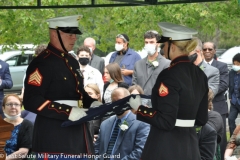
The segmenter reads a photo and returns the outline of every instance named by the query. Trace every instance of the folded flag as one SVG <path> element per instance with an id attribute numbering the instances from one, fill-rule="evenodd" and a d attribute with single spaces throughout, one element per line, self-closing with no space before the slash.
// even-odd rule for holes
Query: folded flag
<path id="1" fill-rule="evenodd" d="M 93 120 L 96 120 L 104 117 L 108 117 L 127 110 L 131 109 L 131 107 L 129 103 L 128 103 L 131 97 L 132 97 L 135 99 L 137 95 L 136 95 L 130 95 L 126 97 L 117 101 L 111 103 L 107 103 L 99 106 L 93 106 L 86 111 L 86 116 L 76 121 L 70 121 L 70 120 L 63 122 L 61 126 L 64 127 L 66 127 L 74 125 L 78 125 L 85 122 Z M 141 95 L 138 95 L 139 96 L 141 97 L 141 100 L 142 104 L 140 105 L 146 105 L 151 108 L 152 107 L 151 102 L 151 96 Z"/>

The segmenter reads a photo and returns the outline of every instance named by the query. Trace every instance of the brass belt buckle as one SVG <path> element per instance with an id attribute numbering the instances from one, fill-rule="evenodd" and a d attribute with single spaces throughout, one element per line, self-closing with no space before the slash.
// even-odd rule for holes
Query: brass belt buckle
<path id="1" fill-rule="evenodd" d="M 83 108 L 83 105 L 82 100 L 78 100 L 78 106 L 79 108 Z"/>

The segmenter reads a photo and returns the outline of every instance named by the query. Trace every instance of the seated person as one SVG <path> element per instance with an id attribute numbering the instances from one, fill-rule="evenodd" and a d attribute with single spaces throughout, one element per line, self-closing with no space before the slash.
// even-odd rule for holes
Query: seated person
<path id="1" fill-rule="evenodd" d="M 107 65 L 104 70 L 104 77 L 107 82 L 104 84 L 102 100 L 103 104 L 112 102 L 111 98 L 111 94 L 114 89 L 120 87 L 127 88 L 129 87 L 127 83 L 125 83 L 121 72 L 121 69 L 117 63 L 111 63 Z"/>
<path id="2" fill-rule="evenodd" d="M 136 120 L 136 116 L 129 110 L 115 115 L 102 122 L 100 127 L 100 131 L 99 136 L 94 144 L 94 147 L 96 155 L 99 155 L 99 159 L 102 160 L 111 158 L 114 160 L 118 159 L 127 160 L 129 159 L 134 160 L 139 160 L 141 157 L 142 151 L 144 147 L 150 128 L 149 124 Z M 129 91 L 124 88 L 120 87 L 113 90 L 111 97 L 113 102 L 121 99 L 130 95 Z"/>
<path id="3" fill-rule="evenodd" d="M 211 122 L 210 124 L 208 123 L 201 127 L 196 127 L 196 129 L 199 141 L 199 149 L 201 157 L 201 160 L 212 160 L 214 159 L 217 147 L 217 131 L 215 126 L 216 125 L 212 126 L 212 123 L 214 120 L 209 121 Z M 211 109 L 212 107 L 212 103 L 213 95 L 214 95 L 211 89 L 209 89 L 208 100 L 208 108 Z"/>
<path id="4" fill-rule="evenodd" d="M 24 159 L 28 153 L 32 146 L 32 141 L 33 125 L 31 122 L 20 117 L 21 113 L 21 108 L 22 104 L 20 98 L 15 94 L 10 94 L 5 96 L 3 100 L 3 104 L 2 108 L 5 116 L 7 118 L 4 118 L 5 121 L 14 125 L 14 128 L 10 139 L 6 141 L 6 144 L 4 149 L 7 155 L 6 160 L 15 159 Z"/>
<path id="5" fill-rule="evenodd" d="M 87 84 L 84 89 L 85 89 L 85 90 L 88 94 L 90 96 L 94 99 L 97 99 L 100 103 L 101 101 L 101 95 L 99 87 L 98 88 L 97 84 Z M 89 121 L 89 127 L 91 135 L 94 141 L 96 141 L 97 134 L 99 133 L 100 126 L 101 122 L 106 118 L 102 118 L 100 119 Z"/>

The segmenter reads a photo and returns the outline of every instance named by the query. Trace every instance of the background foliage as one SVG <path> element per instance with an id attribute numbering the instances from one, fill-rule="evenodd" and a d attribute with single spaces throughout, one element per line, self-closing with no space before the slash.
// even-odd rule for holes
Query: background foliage
<path id="1" fill-rule="evenodd" d="M 85 37 L 92 37 L 96 39 L 98 48 L 103 51 L 103 53 L 99 53 L 101 57 L 114 50 L 115 36 L 120 33 L 126 33 L 130 39 L 130 47 L 136 50 L 140 50 L 144 46 L 143 35 L 147 30 L 153 29 L 161 32 L 157 24 L 159 21 L 166 21 L 185 25 L 197 29 L 199 33 L 197 36 L 203 41 L 211 41 L 215 42 L 218 48 L 229 48 L 233 46 L 239 45 L 240 39 L 239 33 L 240 27 L 240 14 L 239 5 L 237 0 L 229 0 L 231 1 L 221 2 L 195 3 L 189 4 L 164 5 L 152 6 L 128 7 L 104 8 L 86 8 L 64 9 L 31 9 L 21 10 L 0 10 L 0 44 L 12 45 L 16 43 L 23 44 L 31 43 L 36 44 L 48 43 L 48 24 L 46 23 L 46 19 L 58 16 L 65 16 L 70 15 L 81 14 L 84 16 L 80 21 L 80 28 L 84 34 L 79 37 L 74 49 L 82 44 Z M 78 4 L 80 0 L 44 0 L 41 5 L 63 5 Z M 0 5 L 35 5 L 35 0 L 14 0 L 9 2 L 0 1 Z M 81 4 L 88 4 L 90 0 L 81 0 Z M 104 3 L 104 0 L 98 0 L 97 3 Z"/>

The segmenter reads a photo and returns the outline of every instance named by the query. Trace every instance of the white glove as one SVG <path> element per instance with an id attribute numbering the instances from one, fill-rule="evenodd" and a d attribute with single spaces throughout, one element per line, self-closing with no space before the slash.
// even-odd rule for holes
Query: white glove
<path id="1" fill-rule="evenodd" d="M 103 104 L 102 103 L 98 101 L 94 101 L 94 103 L 93 101 L 90 107 L 90 108 L 94 108 L 99 106 Z"/>
<path id="2" fill-rule="evenodd" d="M 129 100 L 129 102 L 127 102 L 131 107 L 133 109 L 137 111 L 138 108 L 141 104 L 141 99 L 139 95 L 136 95 L 135 100 L 132 96 Z"/>
<path id="3" fill-rule="evenodd" d="M 72 121 L 76 121 L 83 117 L 87 115 L 85 111 L 89 110 L 88 109 L 82 108 L 77 108 L 79 107 L 75 108 L 73 107 L 71 111 L 68 119 Z"/>
<path id="4" fill-rule="evenodd" d="M 226 157 L 225 156 L 225 160 L 239 160 L 235 157 L 237 156 L 233 156 L 229 157 L 230 156 Z"/>

